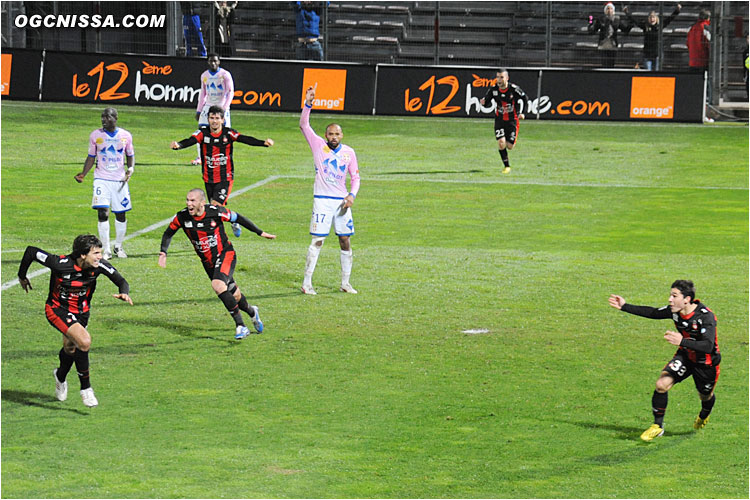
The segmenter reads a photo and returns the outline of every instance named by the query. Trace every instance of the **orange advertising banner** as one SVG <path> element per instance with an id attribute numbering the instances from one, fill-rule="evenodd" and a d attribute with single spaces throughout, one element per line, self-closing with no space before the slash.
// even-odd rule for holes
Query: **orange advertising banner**
<path id="1" fill-rule="evenodd" d="M 304 68 L 302 94 L 302 101 L 300 107 L 304 104 L 306 89 L 311 86 L 316 88 L 315 97 L 313 104 L 313 109 L 328 110 L 344 110 L 346 89 L 347 69 Z"/>
<path id="2" fill-rule="evenodd" d="M 6 53 L 0 55 L 1 58 L 0 63 L 1 74 L 0 77 L 0 95 L 10 95 L 10 85 L 12 62 L 12 54 L 4 54 Z"/>
<path id="3" fill-rule="evenodd" d="M 675 83 L 675 77 L 632 77 L 631 89 L 630 118 L 647 119 L 673 119 L 674 115 Z"/>

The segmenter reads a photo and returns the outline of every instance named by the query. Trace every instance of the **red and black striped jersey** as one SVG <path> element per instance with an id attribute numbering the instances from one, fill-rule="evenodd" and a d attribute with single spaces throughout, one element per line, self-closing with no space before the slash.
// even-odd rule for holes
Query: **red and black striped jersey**
<path id="1" fill-rule="evenodd" d="M 678 332 L 682 334 L 683 338 L 678 349 L 685 352 L 690 360 L 695 363 L 715 366 L 720 363 L 721 357 L 718 344 L 717 327 L 717 318 L 713 312 L 696 298 L 693 303 L 697 305 L 696 309 L 686 317 L 679 313 L 672 313 L 668 305 L 658 309 L 653 307 L 632 305 L 627 303 L 622 307 L 623 311 L 640 316 L 655 319 L 672 319 Z"/>
<path id="2" fill-rule="evenodd" d="M 90 302 L 96 288 L 96 281 L 99 275 L 104 274 L 117 286 L 121 294 L 129 294 L 129 285 L 123 276 L 106 260 L 100 260 L 98 267 L 82 269 L 76 265 L 76 259 L 70 255 L 53 255 L 36 247 L 28 246 L 23 257 L 18 273 L 19 278 L 26 278 L 26 274 L 31 263 L 35 261 L 49 268 L 51 272 L 48 297 L 46 303 L 55 308 L 62 308 L 72 313 L 79 314 L 89 312 Z"/>
<path id="3" fill-rule="evenodd" d="M 243 135 L 233 129 L 224 126 L 218 134 L 212 134 L 209 126 L 203 126 L 193 133 L 190 138 L 179 141 L 180 147 L 184 148 L 196 143 L 200 145 L 200 155 L 204 182 L 211 183 L 233 181 L 235 167 L 233 157 L 234 150 L 233 143 L 238 142 L 253 146 L 265 146 L 265 142 L 251 136 Z"/>
<path id="4" fill-rule="evenodd" d="M 165 231 L 161 251 L 166 253 L 165 240 L 166 246 L 178 229 L 182 228 L 184 232 L 193 245 L 197 254 L 204 263 L 213 265 L 218 257 L 226 250 L 233 250 L 233 246 L 227 237 L 223 222 L 230 221 L 231 212 L 223 206 L 219 206 L 206 204 L 204 214 L 195 218 L 189 214 L 187 207 L 177 213 Z"/>
<path id="5" fill-rule="evenodd" d="M 490 87 L 484 97 L 486 103 L 489 100 L 494 101 L 496 105 L 495 113 L 497 118 L 506 121 L 518 121 L 518 115 L 526 113 L 528 106 L 528 98 L 524 91 L 516 85 L 511 83 L 506 89 L 500 89 L 499 84 Z"/>

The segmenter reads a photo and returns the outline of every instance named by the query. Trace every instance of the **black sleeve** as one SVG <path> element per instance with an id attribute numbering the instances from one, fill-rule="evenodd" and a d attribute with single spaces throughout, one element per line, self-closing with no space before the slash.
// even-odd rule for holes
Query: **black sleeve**
<path id="1" fill-rule="evenodd" d="M 621 310 L 628 313 L 652 319 L 668 319 L 672 318 L 672 314 L 668 306 L 665 306 L 661 308 L 656 308 L 648 306 L 640 306 L 627 303 L 623 305 Z"/>
<path id="2" fill-rule="evenodd" d="M 630 22 L 631 26 L 636 26 L 640 28 L 645 31 L 646 25 L 646 20 L 640 21 L 636 20 L 632 15 L 633 14 L 629 13 L 626 16 L 628 21 Z"/>
<path id="3" fill-rule="evenodd" d="M 684 337 L 680 343 L 680 346 L 703 353 L 712 353 L 714 349 L 716 334 L 716 323 L 715 316 L 711 315 L 705 316 L 702 322 L 700 336 L 699 338 Z"/>
<path id="4" fill-rule="evenodd" d="M 237 138 L 237 142 L 240 142 L 247 145 L 254 146 L 267 147 L 264 141 L 258 139 L 254 137 L 245 135 L 239 134 Z"/>
<path id="5" fill-rule="evenodd" d="M 197 144 L 198 141 L 196 137 L 192 136 L 190 136 L 190 137 L 177 142 L 179 143 L 180 149 L 183 149 L 192 145 Z"/>
<path id="6" fill-rule="evenodd" d="M 520 87 L 516 87 L 517 105 L 520 109 L 518 112 L 520 114 L 526 114 L 528 110 L 528 97 L 524 91 Z"/>
<path id="7" fill-rule="evenodd" d="M 32 262 L 36 261 L 45 266 L 50 268 L 50 264 L 49 260 L 53 257 L 50 254 L 36 247 L 31 246 L 27 246 L 19 267 L 18 274 L 19 279 L 23 279 L 26 278 L 27 272 Z"/>
<path id="8" fill-rule="evenodd" d="M 595 18 L 593 22 L 594 23 L 589 24 L 588 27 L 588 33 L 591 34 L 595 33 L 600 30 L 601 26 L 601 24 L 598 18 Z"/>
<path id="9" fill-rule="evenodd" d="M 129 294 L 130 289 L 128 283 L 122 275 L 110 264 L 106 261 L 101 260 L 98 269 L 101 274 L 105 274 L 118 288 L 120 294 Z"/>
<path id="10" fill-rule="evenodd" d="M 668 17 L 664 18 L 661 28 L 665 28 L 676 18 L 679 13 L 679 12 L 676 8 Z"/>
<path id="11" fill-rule="evenodd" d="M 171 243 L 172 238 L 176 232 L 176 230 L 174 230 L 169 227 L 164 231 L 161 242 L 160 251 L 166 253 Z"/>
<path id="12" fill-rule="evenodd" d="M 246 228 L 260 236 L 263 231 L 254 224 L 251 220 L 240 214 L 236 212 L 233 212 L 236 217 L 236 222 L 242 226 Z"/>
<path id="13" fill-rule="evenodd" d="M 492 92 L 494 88 L 494 86 L 490 86 L 483 98 L 487 102 L 488 98 L 492 103 Z"/>

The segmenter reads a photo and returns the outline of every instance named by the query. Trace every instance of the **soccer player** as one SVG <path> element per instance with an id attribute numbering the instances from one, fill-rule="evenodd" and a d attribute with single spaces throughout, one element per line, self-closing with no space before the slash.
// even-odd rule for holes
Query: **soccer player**
<path id="1" fill-rule="evenodd" d="M 494 101 L 495 105 L 495 116 L 494 129 L 500 155 L 504 166 L 502 173 L 507 175 L 511 170 L 508 155 L 508 151 L 513 149 L 516 143 L 520 127 L 519 119 L 525 119 L 525 112 L 528 108 L 528 98 L 524 91 L 516 85 L 509 82 L 509 72 L 505 69 L 499 69 L 496 74 L 496 84 L 489 89 L 486 94 L 480 101 L 483 106 L 487 100 Z"/>
<path id="2" fill-rule="evenodd" d="M 252 146 L 269 147 L 274 146 L 274 141 L 268 138 L 264 141 L 240 133 L 224 124 L 224 110 L 218 106 L 210 106 L 208 113 L 209 126 L 202 126 L 189 137 L 178 142 L 174 140 L 171 144 L 172 150 L 178 150 L 198 143 L 203 173 L 203 178 L 207 196 L 211 203 L 215 205 L 225 206 L 232 189 L 234 177 L 233 142 L 238 142 Z M 232 223 L 233 234 L 238 238 L 241 234 L 241 226 L 237 223 Z"/>
<path id="3" fill-rule="evenodd" d="M 262 237 L 275 240 L 275 235 L 264 232 L 251 221 L 240 214 L 228 210 L 222 206 L 207 204 L 205 194 L 201 189 L 195 188 L 188 192 L 186 199 L 186 208 L 178 212 L 163 234 L 158 262 L 162 269 L 166 267 L 167 252 L 172 238 L 178 229 L 182 228 L 198 255 L 216 293 L 236 323 L 235 339 L 243 339 L 250 333 L 249 329 L 245 326 L 241 311 L 246 312 L 252 319 L 255 330 L 260 334 L 265 326 L 260 319 L 257 306 L 250 306 L 235 282 L 233 276 L 236 263 L 235 251 L 224 230 L 224 221 L 237 222 Z"/>
<path id="4" fill-rule="evenodd" d="M 120 258 L 127 257 L 122 245 L 126 234 L 127 226 L 126 213 L 132 209 L 132 205 L 128 182 L 134 171 L 134 153 L 132 136 L 128 131 L 117 127 L 118 112 L 115 108 L 107 107 L 101 114 L 102 129 L 95 130 L 90 134 L 88 155 L 84 163 L 83 170 L 73 178 L 80 184 L 96 162 L 94 173 L 92 207 L 98 211 L 98 233 L 103 246 L 103 256 L 105 260 L 111 259 L 109 213 L 110 209 L 115 215 L 115 236 L 114 255 Z M 123 166 L 126 161 L 127 169 Z"/>
<path id="5" fill-rule="evenodd" d="M 640 435 L 642 440 L 649 441 L 664 434 L 663 422 L 668 400 L 668 392 L 674 385 L 692 376 L 701 401 L 702 407 L 693 424 L 694 429 L 701 429 L 706 425 L 715 402 L 714 389 L 719 377 L 721 356 L 719 350 L 716 330 L 717 318 L 709 308 L 695 298 L 695 288 L 693 282 L 688 280 L 677 280 L 672 282 L 668 305 L 660 308 L 632 305 L 619 295 L 610 295 L 609 304 L 613 307 L 629 313 L 653 319 L 672 319 L 678 332 L 667 330 L 664 337 L 669 343 L 679 347 L 672 359 L 662 370 L 652 397 L 652 409 L 655 423 Z"/>
<path id="6" fill-rule="evenodd" d="M 224 111 L 224 123 L 227 127 L 231 127 L 230 105 L 234 95 L 234 87 L 233 78 L 230 72 L 220 67 L 220 59 L 217 53 L 210 53 L 207 57 L 208 69 L 201 74 L 201 85 L 196 113 L 196 119 L 200 128 L 209 125 L 209 111 L 212 106 L 220 106 Z M 199 155 L 192 161 L 193 166 L 201 164 L 200 150 L 200 145 L 198 148 Z"/>
<path id="7" fill-rule="evenodd" d="M 74 239 L 72 254 L 57 256 L 32 246 L 27 246 L 18 271 L 19 284 L 27 294 L 32 287 L 27 275 L 30 264 L 35 261 L 51 269 L 51 273 L 48 296 L 45 307 L 46 316 L 50 324 L 62 333 L 62 347 L 58 354 L 60 366 L 52 372 L 55 378 L 55 395 L 58 400 L 63 401 L 67 399 L 67 386 L 66 377 L 74 362 L 79 378 L 83 404 L 88 407 L 94 407 L 98 405 L 90 380 L 88 353 L 91 345 L 91 336 L 87 329 L 91 299 L 95 290 L 97 278 L 104 273 L 118 288 L 118 293 L 112 296 L 132 305 L 128 283 L 110 263 L 102 257 L 102 242 L 94 235 L 80 235 Z"/>
<path id="8" fill-rule="evenodd" d="M 356 154 L 352 148 L 341 143 L 343 136 L 342 128 L 333 122 L 326 127 L 325 139 L 316 135 L 309 122 L 309 118 L 315 94 L 315 88 L 311 86 L 306 91 L 305 102 L 300 120 L 300 128 L 312 151 L 315 169 L 314 200 L 310 228 L 312 240 L 307 253 L 302 292 L 311 295 L 316 295 L 312 282 L 312 277 L 324 240 L 328 236 L 332 223 L 338 236 L 341 251 L 340 258 L 342 272 L 340 291 L 355 294 L 358 292 L 349 283 L 353 259 L 349 236 L 355 234 L 351 208 L 360 186 L 360 178 Z M 350 190 L 346 188 L 347 171 L 350 177 Z"/>

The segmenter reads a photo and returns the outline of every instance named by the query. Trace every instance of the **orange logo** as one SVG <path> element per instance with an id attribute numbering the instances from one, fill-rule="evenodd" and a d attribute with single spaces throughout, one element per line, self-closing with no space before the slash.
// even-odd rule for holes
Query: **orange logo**
<path id="1" fill-rule="evenodd" d="M 1 58 L 0 65 L 1 69 L 0 86 L 0 95 L 9 95 L 10 91 L 11 65 L 12 67 L 12 54 L 1 54 Z"/>
<path id="2" fill-rule="evenodd" d="M 301 106 L 304 102 L 306 89 L 311 86 L 317 86 L 313 103 L 313 109 L 334 110 L 344 110 L 347 70 L 343 69 L 329 69 L 305 68 L 303 77 Z"/>
<path id="3" fill-rule="evenodd" d="M 674 115 L 675 77 L 632 77 L 631 91 L 630 118 L 667 119 L 672 119 Z"/>

